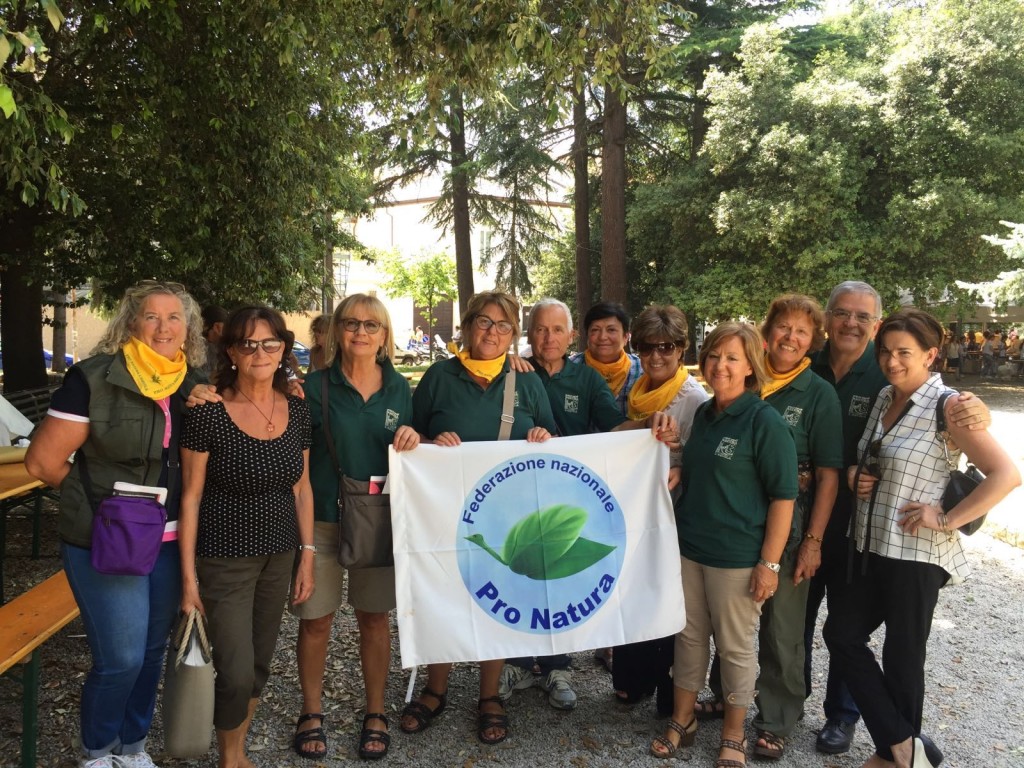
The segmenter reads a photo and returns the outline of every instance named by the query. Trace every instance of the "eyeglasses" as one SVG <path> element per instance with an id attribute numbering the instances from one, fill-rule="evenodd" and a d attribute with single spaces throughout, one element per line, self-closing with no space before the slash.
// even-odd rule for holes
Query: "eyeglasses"
<path id="1" fill-rule="evenodd" d="M 846 322 L 853 318 L 858 325 L 867 325 L 878 319 L 878 317 L 865 312 L 857 312 L 855 313 L 845 309 L 834 309 L 827 311 L 831 316 L 841 322 Z"/>
<path id="2" fill-rule="evenodd" d="M 641 356 L 647 356 L 656 351 L 663 356 L 669 356 L 676 350 L 679 345 L 674 342 L 665 342 L 653 343 L 639 342 L 635 344 L 637 352 Z"/>
<path id="3" fill-rule="evenodd" d="M 383 323 L 375 320 L 360 320 L 352 318 L 343 318 L 338 322 L 345 330 L 352 333 L 356 333 L 362 326 L 367 334 L 372 335 L 378 331 L 383 327 Z"/>
<path id="4" fill-rule="evenodd" d="M 869 442 L 868 449 L 869 460 L 865 467 L 868 473 L 880 479 L 882 478 L 882 472 L 879 460 L 881 451 L 881 438 Z"/>
<path id="5" fill-rule="evenodd" d="M 242 339 L 235 343 L 236 349 L 243 355 L 251 355 L 255 353 L 258 347 L 262 347 L 263 351 L 268 354 L 272 354 L 281 350 L 284 345 L 284 340 L 273 338 L 263 339 L 264 340 L 246 339 Z"/>
<path id="6" fill-rule="evenodd" d="M 513 330 L 513 323 L 506 321 L 495 321 L 485 315 L 478 315 L 474 317 L 473 322 L 478 329 L 485 331 L 495 327 L 498 333 L 502 335 L 510 334 Z"/>

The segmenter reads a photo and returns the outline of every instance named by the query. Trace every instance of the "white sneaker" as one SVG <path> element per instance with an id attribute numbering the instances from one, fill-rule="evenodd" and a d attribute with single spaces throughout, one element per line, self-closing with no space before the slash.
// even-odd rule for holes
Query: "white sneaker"
<path id="1" fill-rule="evenodd" d="M 142 752 L 113 756 L 113 768 L 158 768 L 146 752 Z"/>
<path id="2" fill-rule="evenodd" d="M 114 768 L 113 759 L 111 755 L 106 755 L 98 758 L 82 758 L 79 763 L 79 768 Z"/>
<path id="3" fill-rule="evenodd" d="M 551 706 L 559 709 L 572 710 L 576 705 L 577 697 L 570 684 L 571 676 L 569 670 L 551 670 L 543 683 L 549 694 L 548 699 Z"/>
<path id="4" fill-rule="evenodd" d="M 515 665 L 504 664 L 499 681 L 499 696 L 503 701 L 507 701 L 512 695 L 515 690 L 523 690 L 532 687 L 535 683 L 535 679 L 532 671 Z"/>

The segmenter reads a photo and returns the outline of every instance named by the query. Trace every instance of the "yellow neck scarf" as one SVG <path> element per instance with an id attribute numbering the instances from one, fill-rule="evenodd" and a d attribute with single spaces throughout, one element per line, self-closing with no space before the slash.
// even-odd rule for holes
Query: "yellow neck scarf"
<path id="1" fill-rule="evenodd" d="M 127 368 L 142 395 L 153 400 L 159 400 L 174 394 L 181 384 L 187 371 L 186 359 L 183 352 L 179 350 L 174 360 L 168 359 L 137 339 L 133 337 L 122 347 Z"/>
<path id="2" fill-rule="evenodd" d="M 781 374 L 775 371 L 771 364 L 769 357 L 766 352 L 765 359 L 765 364 L 770 380 L 761 387 L 761 398 L 766 399 L 771 395 L 787 386 L 811 364 L 810 358 L 804 357 L 798 365 L 789 372 Z"/>
<path id="3" fill-rule="evenodd" d="M 506 357 L 506 353 L 493 360 L 479 360 L 471 358 L 468 350 L 464 349 L 459 351 L 458 357 L 464 367 L 470 374 L 483 379 L 489 384 L 502 372 Z"/>
<path id="4" fill-rule="evenodd" d="M 619 359 L 611 363 L 603 363 L 592 356 L 589 350 L 585 350 L 585 362 L 601 375 L 610 387 L 614 396 L 618 396 L 624 385 L 631 367 L 631 361 L 628 355 L 623 350 Z"/>
<path id="5" fill-rule="evenodd" d="M 643 374 L 630 391 L 628 398 L 628 417 L 633 420 L 645 419 L 654 412 L 664 410 L 676 395 L 688 377 L 688 370 L 681 364 L 672 378 L 655 389 L 649 391 L 650 380 L 647 374 Z"/>

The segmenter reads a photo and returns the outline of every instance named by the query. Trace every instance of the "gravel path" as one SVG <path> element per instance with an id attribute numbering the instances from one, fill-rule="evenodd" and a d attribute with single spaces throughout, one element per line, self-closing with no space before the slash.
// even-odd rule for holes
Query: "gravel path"
<path id="1" fill-rule="evenodd" d="M 967 540 L 973 575 L 965 584 L 942 590 L 929 645 L 925 727 L 944 751 L 949 768 L 1024 768 L 1024 551 L 981 533 Z M 470 767 L 475 765 L 604 767 L 665 765 L 646 753 L 651 737 L 662 730 L 651 701 L 627 709 L 613 701 L 610 676 L 593 662 L 588 652 L 574 655 L 574 681 L 580 705 L 569 713 L 552 710 L 540 688 L 517 692 L 509 708 L 513 735 L 496 748 L 480 745 L 475 734 L 477 675 L 473 665 L 458 665 L 452 676 L 449 709 L 426 733 L 407 737 L 396 726 L 409 676 L 394 663 L 387 696 L 394 736 L 387 764 Z M 289 750 L 299 699 L 293 652 L 296 621 L 286 617 L 272 676 L 252 730 L 249 753 L 257 768 L 284 766 L 337 766 L 358 763 L 355 747 L 362 711 L 355 623 L 351 613 L 339 614 L 328 664 L 325 701 L 330 747 L 329 758 L 319 762 L 302 760 Z M 78 691 L 90 661 L 79 621 L 45 644 L 40 709 L 39 767 L 75 766 Z M 807 704 L 806 716 L 789 741 L 780 768 L 811 766 L 855 768 L 872 752 L 866 732 L 860 729 L 851 753 L 831 758 L 814 751 L 815 730 L 821 726 L 825 652 L 819 634 L 814 690 Z M 54 540 L 44 542 L 44 557 L 36 562 L 29 558 L 28 524 L 15 518 L 9 525 L 5 577 L 8 594 L 16 594 L 59 568 Z M 1020 387 L 974 387 L 994 409 L 997 438 L 1012 447 L 1015 459 L 1024 466 L 1024 402 Z M 0 766 L 17 766 L 21 723 L 19 691 L 10 680 L 0 677 Z M 680 751 L 673 764 L 714 765 L 720 723 L 702 724 L 695 746 Z M 1024 530 L 1019 520 L 1024 491 L 1018 491 L 992 514 L 993 532 Z M 217 765 L 213 753 L 204 760 L 180 761 L 161 758 L 162 727 L 158 716 L 150 741 L 154 756 L 164 768 L 205 768 Z"/>

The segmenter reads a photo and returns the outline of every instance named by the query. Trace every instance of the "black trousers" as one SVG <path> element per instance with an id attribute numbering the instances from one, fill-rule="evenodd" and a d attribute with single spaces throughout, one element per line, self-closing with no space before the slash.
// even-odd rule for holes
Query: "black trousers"
<path id="1" fill-rule="evenodd" d="M 885 558 L 872 554 L 858 554 L 855 559 L 852 579 L 836 594 L 829 594 L 829 614 L 824 627 L 823 635 L 833 660 L 851 692 L 874 742 L 877 754 L 884 759 L 893 760 L 891 746 L 921 733 L 926 648 L 939 591 L 948 579 L 948 574 L 937 565 Z M 886 629 L 881 666 L 867 644 L 871 634 L 884 623 Z M 867 558 L 866 572 L 862 572 L 862 558 Z"/>

